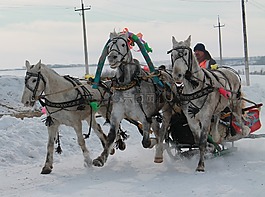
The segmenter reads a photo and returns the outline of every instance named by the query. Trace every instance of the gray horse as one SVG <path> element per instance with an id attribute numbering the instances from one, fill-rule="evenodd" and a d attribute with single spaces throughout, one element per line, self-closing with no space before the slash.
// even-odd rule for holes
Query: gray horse
<path id="1" fill-rule="evenodd" d="M 163 141 L 168 127 L 172 112 L 172 109 L 169 100 L 172 100 L 172 92 L 176 91 L 172 78 L 168 73 L 164 72 L 157 73 L 160 77 L 161 80 L 165 85 L 164 89 L 155 85 L 152 79 L 152 76 L 143 71 L 138 61 L 133 58 L 128 43 L 128 33 L 118 33 L 114 32 L 110 34 L 110 40 L 107 46 L 108 48 L 108 54 L 107 58 L 111 68 L 116 70 L 115 76 L 113 80 L 112 90 L 113 92 L 113 107 L 110 119 L 110 130 L 107 138 L 108 143 L 104 150 L 99 157 L 93 160 L 93 164 L 96 166 L 102 167 L 107 160 L 111 148 L 115 138 L 116 138 L 118 128 L 122 119 L 129 119 L 141 122 L 142 124 L 143 135 L 142 144 L 144 148 L 151 148 L 156 143 L 156 152 L 154 161 L 158 163 L 163 161 Z M 162 114 L 162 126 L 160 127 L 158 122 L 153 117 L 159 117 L 160 111 Z M 150 139 L 150 126 L 154 131 L 157 139 Z"/>
<path id="2" fill-rule="evenodd" d="M 53 166 L 53 162 L 54 144 L 58 134 L 59 126 L 62 124 L 73 127 L 76 133 L 78 143 L 82 150 L 86 167 L 87 166 L 91 166 L 92 162 L 82 132 L 82 120 L 86 120 L 87 122 L 93 129 L 96 134 L 100 139 L 103 147 L 107 144 L 107 139 L 100 126 L 95 119 L 96 110 L 92 110 L 92 103 L 95 102 L 102 104 L 98 112 L 103 115 L 107 113 L 107 105 L 110 94 L 100 87 L 98 90 L 93 89 L 87 82 L 81 83 L 77 80 L 68 76 L 68 77 L 61 76 L 57 73 L 39 61 L 36 65 L 32 65 L 26 60 L 26 68 L 27 70 L 25 78 L 25 85 L 22 97 L 22 103 L 27 106 L 33 106 L 38 99 L 46 107 L 47 115 L 46 123 L 48 131 L 47 155 L 45 164 L 40 174 L 47 174 L 51 173 Z"/>
<path id="3" fill-rule="evenodd" d="M 220 114 L 226 107 L 228 107 L 237 121 L 241 126 L 241 136 L 247 136 L 251 130 L 242 123 L 242 110 L 241 87 L 241 81 L 238 75 L 232 69 L 226 68 L 221 68 L 211 71 L 200 67 L 190 47 L 191 36 L 189 36 L 187 40 L 178 42 L 174 37 L 172 39 L 173 47 L 170 51 L 173 70 L 173 78 L 176 83 L 184 83 L 182 94 L 175 99 L 178 101 L 186 117 L 190 128 L 193 134 L 195 141 L 199 146 L 200 154 L 200 159 L 196 171 L 204 171 L 204 158 L 207 141 L 207 137 L 210 131 L 215 142 L 219 141 L 221 136 L 218 129 Z"/>

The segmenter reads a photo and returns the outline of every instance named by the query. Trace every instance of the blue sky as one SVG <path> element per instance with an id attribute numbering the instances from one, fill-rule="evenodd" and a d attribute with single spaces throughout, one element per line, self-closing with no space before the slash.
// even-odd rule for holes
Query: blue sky
<path id="1" fill-rule="evenodd" d="M 221 29 L 222 39 L 223 57 L 244 57 L 241 9 L 241 0 L 163 0 L 136 0 L 132 1 L 110 0 L 84 0 L 85 6 L 91 6 L 91 10 L 86 11 L 87 42 L 89 51 L 89 64 L 97 63 L 105 43 L 108 39 L 109 33 L 115 29 L 118 31 L 126 27 L 131 31 L 135 33 L 141 32 L 146 40 L 153 49 L 153 53 L 150 55 L 153 60 L 167 60 L 170 58 L 165 52 L 172 47 L 171 38 L 174 35 L 177 40 L 185 40 L 190 34 L 192 37 L 192 47 L 198 42 L 204 42 L 213 57 L 219 58 L 218 28 L 213 28 L 217 23 L 217 17 L 220 16 L 221 24 L 226 25 Z M 26 59 L 33 63 L 40 59 L 47 64 L 59 64 L 84 63 L 83 42 L 81 18 L 78 12 L 74 11 L 75 7 L 80 9 L 80 0 L 47 0 L 40 2 L 33 0 L 1 0 L 0 9 L 0 68 L 6 68 L 23 67 Z M 249 0 L 246 4 L 248 47 L 249 56 L 258 56 L 265 55 L 265 2 L 262 0 Z M 143 61 L 140 54 L 134 53 L 134 56 Z"/>

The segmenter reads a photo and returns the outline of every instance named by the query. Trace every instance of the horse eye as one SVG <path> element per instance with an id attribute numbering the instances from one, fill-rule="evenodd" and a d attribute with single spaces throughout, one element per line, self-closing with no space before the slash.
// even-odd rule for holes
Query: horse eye
<path id="1" fill-rule="evenodd" d="M 125 44 L 122 44 L 122 47 L 125 47 Z"/>
<path id="2" fill-rule="evenodd" d="M 38 80 L 34 79 L 33 78 L 32 83 L 34 83 Z"/>

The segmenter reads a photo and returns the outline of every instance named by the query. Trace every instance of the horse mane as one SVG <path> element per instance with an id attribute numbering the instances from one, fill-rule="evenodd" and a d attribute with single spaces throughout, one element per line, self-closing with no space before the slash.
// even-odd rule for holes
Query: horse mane
<path id="1" fill-rule="evenodd" d="M 49 72 L 51 72 L 56 75 L 58 76 L 62 76 L 53 69 L 49 66 L 45 65 L 46 64 L 41 63 L 41 69 L 45 71 L 49 70 Z"/>

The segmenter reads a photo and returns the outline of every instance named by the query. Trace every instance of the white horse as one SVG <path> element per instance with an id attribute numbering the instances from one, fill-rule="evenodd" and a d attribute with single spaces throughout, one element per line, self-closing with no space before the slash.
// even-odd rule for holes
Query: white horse
<path id="1" fill-rule="evenodd" d="M 82 120 L 86 120 L 87 122 L 93 129 L 96 134 L 100 139 L 103 147 L 107 144 L 106 137 L 97 121 L 96 123 L 95 116 L 96 110 L 92 110 L 91 105 L 93 101 L 97 102 L 101 104 L 99 111 L 100 114 L 105 114 L 107 109 L 107 99 L 110 95 L 102 89 L 94 90 L 88 83 L 81 83 L 76 79 L 67 76 L 63 77 L 39 61 L 36 65 L 32 65 L 26 60 L 26 68 L 27 70 L 25 78 L 25 85 L 22 97 L 22 103 L 27 106 L 33 106 L 38 99 L 46 107 L 47 115 L 46 123 L 49 135 L 48 138 L 46 162 L 40 174 L 48 174 L 52 171 L 53 165 L 54 144 L 57 137 L 59 126 L 62 124 L 73 127 L 76 133 L 78 143 L 82 150 L 84 158 L 85 166 L 91 166 L 92 162 L 82 132 Z"/>
<path id="2" fill-rule="evenodd" d="M 167 53 L 171 53 L 171 59 L 173 70 L 173 78 L 176 83 L 183 83 L 184 87 L 183 88 L 182 95 L 179 95 L 177 99 L 188 121 L 189 126 L 194 136 L 195 143 L 199 145 L 200 155 L 197 171 L 204 171 L 204 158 L 207 141 L 207 137 L 210 131 L 215 142 L 219 141 L 221 136 L 218 129 L 220 114 L 226 107 L 229 107 L 233 115 L 242 128 L 241 131 L 242 136 L 247 136 L 251 130 L 242 123 L 242 114 L 241 81 L 238 75 L 231 69 L 225 68 L 221 68 L 211 71 L 200 67 L 190 47 L 191 36 L 189 36 L 187 40 L 178 42 L 172 37 L 173 48 Z"/>
<path id="3" fill-rule="evenodd" d="M 128 33 L 118 33 L 114 32 L 110 34 L 110 39 L 108 45 L 108 54 L 107 58 L 111 68 L 116 70 L 115 76 L 112 87 L 113 93 L 113 106 L 110 119 L 111 127 L 108 136 L 108 143 L 104 150 L 99 157 L 93 160 L 93 164 L 96 166 L 102 167 L 107 160 L 112 145 L 117 134 L 117 130 L 122 119 L 129 119 L 138 121 L 142 123 L 143 137 L 142 144 L 144 148 L 150 148 L 157 143 L 154 162 L 163 162 L 163 142 L 169 123 L 172 111 L 171 107 L 168 100 L 174 90 L 175 86 L 171 76 L 165 72 L 161 72 L 160 80 L 165 81 L 165 88 L 160 88 L 152 82 L 152 77 L 143 71 L 138 61 L 133 58 L 128 43 Z M 161 109 L 163 114 L 161 129 L 158 124 L 152 118 L 158 115 Z M 150 138 L 150 130 L 151 124 L 156 136 L 155 140 Z"/>

